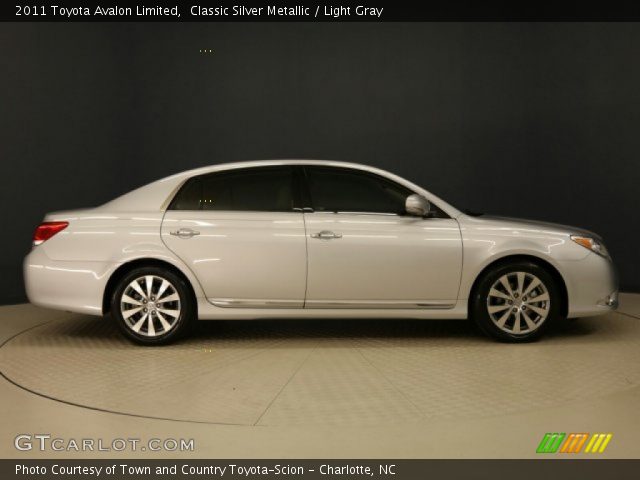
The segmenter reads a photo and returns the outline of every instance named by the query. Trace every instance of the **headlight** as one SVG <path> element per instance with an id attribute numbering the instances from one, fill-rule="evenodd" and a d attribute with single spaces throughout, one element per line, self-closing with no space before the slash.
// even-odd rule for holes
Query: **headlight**
<path id="1" fill-rule="evenodd" d="M 570 238 L 575 242 L 580 245 L 608 259 L 610 259 L 609 253 L 603 243 L 597 239 L 592 237 L 588 237 L 576 235 L 572 235 Z"/>

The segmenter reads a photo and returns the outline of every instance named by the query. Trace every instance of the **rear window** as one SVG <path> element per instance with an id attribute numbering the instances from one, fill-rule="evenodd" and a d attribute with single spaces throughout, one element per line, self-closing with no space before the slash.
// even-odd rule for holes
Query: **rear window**
<path id="1" fill-rule="evenodd" d="M 291 167 L 282 166 L 274 167 L 261 167 L 208 174 L 188 180 L 175 197 L 168 209 L 175 210 L 203 210 L 226 211 L 291 211 L 294 207 L 293 184 L 293 171 Z"/>

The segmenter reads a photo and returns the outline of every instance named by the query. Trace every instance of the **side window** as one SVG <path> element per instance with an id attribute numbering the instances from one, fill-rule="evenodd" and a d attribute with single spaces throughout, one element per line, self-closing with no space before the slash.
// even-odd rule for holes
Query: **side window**
<path id="1" fill-rule="evenodd" d="M 172 202 L 170 209 L 177 210 L 276 211 L 291 211 L 294 206 L 293 187 L 293 170 L 289 167 L 258 167 L 247 169 L 226 171 L 204 175 L 190 180 L 184 185 Z"/>
<path id="2" fill-rule="evenodd" d="M 408 189 L 389 180 L 374 174 L 357 170 L 327 167 L 306 167 L 309 192 L 314 210 L 318 211 L 341 212 L 361 212 L 402 214 L 405 210 L 405 201 L 407 196 L 414 193 Z"/>
<path id="3" fill-rule="evenodd" d="M 199 210 L 201 206 L 202 196 L 202 183 L 200 178 L 192 178 L 185 183 L 174 198 L 169 208 L 172 210 Z"/>

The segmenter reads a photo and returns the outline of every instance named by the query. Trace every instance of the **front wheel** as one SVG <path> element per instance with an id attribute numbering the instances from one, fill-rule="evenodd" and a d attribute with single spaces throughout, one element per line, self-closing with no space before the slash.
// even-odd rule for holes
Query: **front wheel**
<path id="1" fill-rule="evenodd" d="M 176 339 L 184 333 L 195 314 L 194 303 L 188 287 L 182 278 L 170 271 L 155 267 L 141 267 L 133 270 L 122 278 L 114 292 L 111 303 L 111 315 L 124 334 L 130 339 L 140 344 L 151 345 L 167 344 Z"/>
<path id="2" fill-rule="evenodd" d="M 537 340 L 561 315 L 561 297 L 557 283 L 547 270 L 532 262 L 518 262 L 498 266 L 485 273 L 480 279 L 471 301 L 471 314 L 474 321 L 484 333 L 500 341 L 516 343 Z"/>

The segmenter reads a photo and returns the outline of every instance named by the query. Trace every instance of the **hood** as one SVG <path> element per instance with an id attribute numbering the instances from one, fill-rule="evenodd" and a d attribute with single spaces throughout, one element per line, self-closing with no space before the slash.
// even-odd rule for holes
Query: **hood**
<path id="1" fill-rule="evenodd" d="M 535 220 L 522 219 L 509 217 L 486 215 L 475 217 L 465 215 L 466 219 L 476 224 L 486 223 L 496 227 L 522 229 L 532 229 L 543 230 L 559 234 L 570 235 L 582 235 L 596 238 L 602 240 L 599 235 L 591 231 L 582 228 L 560 224 Z"/>

